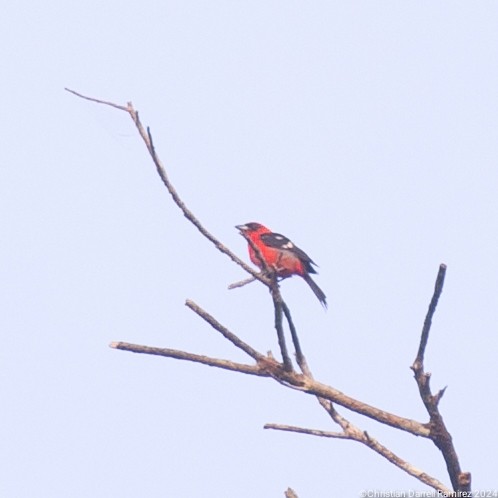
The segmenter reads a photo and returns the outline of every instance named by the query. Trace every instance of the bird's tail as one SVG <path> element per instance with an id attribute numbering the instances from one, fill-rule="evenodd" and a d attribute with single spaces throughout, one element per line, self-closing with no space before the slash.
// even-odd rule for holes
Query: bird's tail
<path id="1" fill-rule="evenodd" d="M 315 282 L 311 277 L 309 274 L 305 273 L 303 276 L 304 279 L 310 287 L 322 305 L 326 308 L 327 308 L 326 296 L 325 294 Z"/>

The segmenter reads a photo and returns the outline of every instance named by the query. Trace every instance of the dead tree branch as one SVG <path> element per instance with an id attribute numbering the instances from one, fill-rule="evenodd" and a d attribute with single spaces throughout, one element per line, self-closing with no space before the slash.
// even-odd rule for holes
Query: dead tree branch
<path id="1" fill-rule="evenodd" d="M 242 373 L 264 377 L 269 377 L 269 374 L 257 365 L 248 365 L 235 362 L 228 360 L 219 359 L 178 350 L 166 348 L 151 347 L 123 342 L 111 342 L 110 348 L 137 353 L 160 356 L 189 361 L 228 370 L 235 371 Z"/>
<path id="2" fill-rule="evenodd" d="M 268 267 L 258 248 L 249 239 L 248 241 L 261 263 L 262 272 L 255 271 L 233 253 L 206 229 L 184 203 L 171 183 L 165 169 L 156 152 L 150 129 L 143 126 L 131 102 L 124 106 L 86 96 L 72 90 L 65 90 L 86 100 L 116 108 L 129 114 L 146 146 L 161 179 L 173 200 L 188 220 L 220 251 L 250 274 L 252 278 L 230 285 L 231 289 L 257 279 L 270 289 L 275 311 L 275 326 L 282 358 L 282 364 L 269 355 L 263 355 L 246 343 L 193 301 L 187 300 L 186 305 L 237 348 L 243 351 L 255 361 L 255 366 L 166 348 L 158 348 L 119 342 L 110 343 L 112 348 L 138 353 L 155 355 L 193 362 L 250 375 L 272 378 L 282 385 L 315 396 L 334 422 L 341 427 L 342 432 L 321 431 L 278 424 L 267 424 L 265 428 L 295 432 L 324 437 L 353 440 L 363 444 L 420 481 L 444 493 L 450 492 L 441 482 L 403 460 L 373 438 L 365 431 L 361 430 L 336 411 L 335 404 L 397 429 L 432 440 L 443 453 L 454 491 L 470 491 L 470 474 L 461 471 L 455 448 L 437 407 L 445 389 L 433 395 L 429 384 L 430 374 L 424 371 L 424 356 L 434 313 L 443 288 L 446 266 L 440 266 L 434 293 L 424 323 L 418 352 L 412 367 L 419 391 L 430 418 L 429 423 L 423 423 L 396 415 L 359 401 L 330 386 L 315 380 L 307 363 L 300 344 L 297 331 L 289 309 L 281 296 L 278 281 L 272 269 Z M 284 315 L 289 328 L 301 373 L 294 371 L 286 346 L 283 323 Z M 286 496 L 297 496 L 290 488 L 286 492 Z"/>
<path id="3" fill-rule="evenodd" d="M 253 277 L 249 277 L 249 278 L 239 281 L 233 283 L 228 286 L 229 291 L 230 290 L 244 286 L 255 281 L 256 279 Z"/>
<path id="4" fill-rule="evenodd" d="M 270 429 L 282 431 L 292 432 L 329 438 L 346 439 L 351 439 L 343 432 L 335 432 L 319 430 L 300 427 L 282 424 L 270 423 L 264 424 L 264 429 Z"/>
<path id="5" fill-rule="evenodd" d="M 65 90 L 79 97 L 92 102 L 113 107 L 119 110 L 127 112 L 133 121 L 151 156 L 158 173 L 162 181 L 175 203 L 180 209 L 185 217 L 198 229 L 201 234 L 211 242 L 221 252 L 226 255 L 233 261 L 258 280 L 269 286 L 270 282 L 268 282 L 264 275 L 254 270 L 238 257 L 207 230 L 195 216 L 186 206 L 179 196 L 176 190 L 170 181 L 163 165 L 156 153 L 151 134 L 149 129 L 146 131 L 139 118 L 139 113 L 134 108 L 131 102 L 128 102 L 126 106 L 118 105 L 111 102 L 86 96 L 66 87 Z"/>
<path id="6" fill-rule="evenodd" d="M 296 328 L 294 324 L 288 307 L 284 301 L 282 301 L 282 309 L 285 315 L 288 324 L 296 354 L 296 360 L 303 374 L 307 374 L 310 373 L 304 356 L 301 348 Z"/>
<path id="7" fill-rule="evenodd" d="M 369 435 L 366 431 L 361 431 L 350 423 L 348 423 L 346 429 L 342 432 L 335 432 L 312 429 L 282 424 L 265 424 L 264 428 L 282 431 L 293 432 L 303 434 L 329 438 L 351 440 L 362 443 L 402 470 L 425 484 L 434 488 L 447 496 L 450 496 L 451 490 L 438 480 L 419 469 L 398 456 Z"/>
<path id="8" fill-rule="evenodd" d="M 438 302 L 443 290 L 444 283 L 446 272 L 446 265 L 441 263 L 436 280 L 434 292 L 430 302 L 428 311 L 425 318 L 423 327 L 418 351 L 413 367 L 414 369 L 418 368 L 418 365 L 423 365 L 425 350 L 427 345 L 433 317 L 435 313 Z"/>
<path id="9" fill-rule="evenodd" d="M 211 315 L 191 300 L 187 300 L 185 304 L 188 307 L 220 333 L 233 344 L 258 362 L 266 358 L 262 354 L 258 352 L 222 325 Z"/>
<path id="10" fill-rule="evenodd" d="M 443 289 L 446 272 L 446 265 L 441 264 L 439 270 L 436 280 L 434 292 L 424 321 L 418 352 L 412 367 L 421 398 L 425 406 L 430 418 L 429 426 L 430 430 L 429 436 L 440 450 L 444 458 L 454 491 L 464 491 L 469 492 L 471 488 L 471 477 L 469 472 L 462 472 L 457 454 L 451 436 L 446 427 L 442 416 L 439 410 L 439 403 L 445 391 L 445 387 L 433 396 L 430 384 L 431 373 L 425 372 L 424 363 L 424 357 L 434 314 Z"/>

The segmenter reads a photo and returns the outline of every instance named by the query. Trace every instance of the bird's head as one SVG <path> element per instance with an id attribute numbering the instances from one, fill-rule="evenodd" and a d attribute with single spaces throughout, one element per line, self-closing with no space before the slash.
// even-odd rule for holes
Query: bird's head
<path id="1" fill-rule="evenodd" d="M 253 222 L 249 222 L 249 223 L 238 225 L 234 228 L 237 228 L 242 235 L 243 235 L 264 230 L 268 230 L 262 225 L 258 223 Z"/>

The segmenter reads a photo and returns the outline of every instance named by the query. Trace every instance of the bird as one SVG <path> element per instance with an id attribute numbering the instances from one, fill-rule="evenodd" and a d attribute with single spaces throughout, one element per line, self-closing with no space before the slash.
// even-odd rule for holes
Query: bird
<path id="1" fill-rule="evenodd" d="M 317 266 L 311 258 L 302 250 L 296 246 L 293 242 L 283 235 L 273 232 L 265 226 L 259 223 L 253 222 L 235 226 L 246 240 L 251 241 L 259 250 L 267 266 L 274 270 L 278 277 L 285 278 L 295 275 L 302 277 L 309 286 L 322 305 L 327 308 L 326 295 L 315 282 L 310 275 L 317 273 L 313 266 Z M 248 247 L 250 259 L 253 263 L 261 269 L 264 269 L 264 265 L 249 242 Z"/>

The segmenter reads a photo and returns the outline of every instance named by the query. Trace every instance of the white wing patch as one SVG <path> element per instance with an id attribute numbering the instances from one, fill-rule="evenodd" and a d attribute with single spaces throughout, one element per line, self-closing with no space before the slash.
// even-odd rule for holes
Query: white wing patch
<path id="1" fill-rule="evenodd" d="M 271 247 L 276 248 L 283 250 L 293 251 L 297 249 L 295 245 L 286 237 L 280 234 L 276 233 L 266 233 L 261 235 L 261 240 L 266 244 Z"/>

